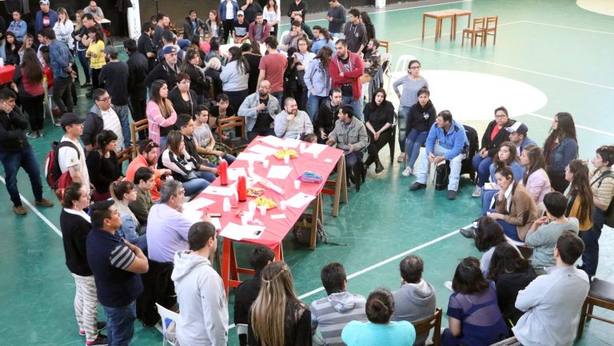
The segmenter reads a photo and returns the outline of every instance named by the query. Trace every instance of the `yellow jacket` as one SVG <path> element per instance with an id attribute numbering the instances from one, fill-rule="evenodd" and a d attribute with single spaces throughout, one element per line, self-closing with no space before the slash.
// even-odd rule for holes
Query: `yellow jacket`
<path id="1" fill-rule="evenodd" d="M 105 55 L 104 51 L 105 47 L 104 41 L 100 40 L 90 43 L 90 44 L 85 54 L 90 58 L 90 68 L 95 69 L 100 69 L 106 64 Z"/>

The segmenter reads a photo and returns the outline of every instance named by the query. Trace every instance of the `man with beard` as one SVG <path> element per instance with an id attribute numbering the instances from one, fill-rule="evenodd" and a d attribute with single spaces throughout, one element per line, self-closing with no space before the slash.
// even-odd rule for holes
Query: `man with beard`
<path id="1" fill-rule="evenodd" d="M 161 178 L 171 174 L 170 170 L 165 168 L 157 169 L 157 162 L 159 154 L 159 145 L 148 139 L 139 142 L 139 148 L 138 146 L 139 155 L 130 162 L 127 169 L 125 177 L 129 182 L 134 182 L 135 174 L 138 169 L 142 167 L 148 167 L 154 171 L 155 185 L 150 191 L 152 200 L 155 201 L 159 200 L 160 196 L 159 190 L 163 180 Z"/>
<path id="2" fill-rule="evenodd" d="M 275 136 L 282 138 L 289 138 L 300 139 L 302 135 L 313 133 L 313 126 L 307 113 L 298 109 L 297 103 L 295 99 L 291 97 L 287 97 L 284 101 L 284 111 L 280 112 L 275 118 L 274 125 Z"/>
<path id="3" fill-rule="evenodd" d="M 271 88 L 270 81 L 264 80 L 260 82 L 258 91 L 248 96 L 241 105 L 238 111 L 238 116 L 244 117 L 246 122 L 248 138 L 251 140 L 257 136 L 266 136 L 275 134 L 272 127 L 276 116 L 281 110 L 278 100 L 270 94 Z"/>

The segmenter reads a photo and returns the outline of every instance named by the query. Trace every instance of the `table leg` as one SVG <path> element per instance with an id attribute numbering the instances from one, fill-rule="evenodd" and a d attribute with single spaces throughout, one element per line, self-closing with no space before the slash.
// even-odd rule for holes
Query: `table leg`
<path id="1" fill-rule="evenodd" d="M 343 170 L 344 157 L 341 157 L 337 164 L 337 177 L 335 183 L 335 193 L 333 197 L 333 203 L 332 216 L 338 216 L 341 193 L 343 181 L 341 177 L 345 177 L 345 173 Z"/>
<path id="2" fill-rule="evenodd" d="M 436 43 L 439 39 L 440 39 L 442 27 L 442 20 L 441 18 L 437 18 L 436 21 L 435 38 Z"/>
<path id="3" fill-rule="evenodd" d="M 342 163 L 342 194 L 344 203 L 349 203 L 348 191 L 347 186 L 347 178 L 346 171 L 345 160 L 343 160 Z"/>
<path id="4" fill-rule="evenodd" d="M 232 255 L 232 240 L 229 239 L 224 237 L 223 244 L 221 267 L 221 274 L 227 297 L 229 292 L 230 286 L 230 263 L 231 265 L 230 257 Z"/>
<path id="5" fill-rule="evenodd" d="M 456 35 L 457 17 L 456 15 L 455 15 L 451 17 L 451 26 L 450 41 L 455 40 Z"/>
<path id="6" fill-rule="evenodd" d="M 424 41 L 425 31 L 425 27 L 426 17 L 423 13 L 422 28 L 422 41 Z"/>
<path id="7" fill-rule="evenodd" d="M 317 231 L 318 233 L 317 227 L 320 214 L 321 204 L 321 195 L 319 194 L 314 201 L 314 204 L 311 216 L 311 222 L 310 245 L 310 249 L 315 250 L 317 242 Z"/>

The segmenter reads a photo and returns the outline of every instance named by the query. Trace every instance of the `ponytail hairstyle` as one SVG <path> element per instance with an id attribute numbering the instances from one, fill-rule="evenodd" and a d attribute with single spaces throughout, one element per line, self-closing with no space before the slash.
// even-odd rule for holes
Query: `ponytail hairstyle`
<path id="1" fill-rule="evenodd" d="M 116 201 L 123 201 L 125 194 L 129 193 L 135 189 L 135 184 L 129 181 L 115 181 L 110 184 L 109 190 L 112 197 Z"/>

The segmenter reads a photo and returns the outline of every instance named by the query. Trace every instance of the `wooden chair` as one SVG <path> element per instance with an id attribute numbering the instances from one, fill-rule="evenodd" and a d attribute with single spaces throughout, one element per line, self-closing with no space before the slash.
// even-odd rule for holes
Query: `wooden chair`
<path id="1" fill-rule="evenodd" d="M 476 44 L 478 36 L 481 38 L 481 45 L 485 45 L 484 39 L 485 35 L 486 23 L 486 17 L 480 17 L 478 18 L 474 18 L 473 23 L 471 28 L 467 28 L 463 29 L 462 38 L 462 47 L 464 44 L 465 38 L 471 38 L 471 47 L 474 47 Z"/>
<path id="2" fill-rule="evenodd" d="M 432 328 L 433 330 L 432 345 L 437 346 L 441 345 L 441 331 L 442 309 L 437 307 L 434 314 L 430 316 L 412 323 L 414 326 L 417 336 L 427 335 L 427 338 Z"/>
<path id="3" fill-rule="evenodd" d="M 384 40 L 380 40 L 379 43 L 380 44 L 379 47 L 384 49 L 386 53 L 389 53 L 389 48 L 390 44 L 389 41 Z"/>
<path id="4" fill-rule="evenodd" d="M 493 45 L 497 44 L 496 43 L 496 38 L 498 22 L 498 16 L 488 16 L 490 17 L 486 17 L 486 23 L 484 31 L 483 42 L 485 46 L 487 42 L 487 36 L 493 36 Z"/>
<path id="5" fill-rule="evenodd" d="M 148 122 L 147 118 L 131 123 L 131 126 L 130 124 L 131 130 L 132 155 L 134 159 L 138 154 L 138 133 L 141 131 L 147 130 L 148 128 Z"/>
<path id="6" fill-rule="evenodd" d="M 225 140 L 220 140 L 220 144 L 224 146 L 225 151 L 231 154 L 236 155 L 244 149 L 249 143 L 246 134 L 246 126 L 244 117 L 234 116 L 218 119 L 218 130 L 220 134 L 228 131 L 234 129 L 241 135 L 237 137 L 232 137 Z"/>
<path id="7" fill-rule="evenodd" d="M 117 157 L 118 163 L 120 166 L 121 167 L 125 161 L 131 162 L 130 161 L 132 160 L 133 156 L 133 147 L 129 147 L 124 149 L 116 155 L 118 156 Z"/>
<path id="8" fill-rule="evenodd" d="M 577 334 L 577 338 L 582 338 L 585 322 L 593 318 L 607 323 L 614 324 L 614 320 L 594 315 L 593 312 L 594 305 L 611 311 L 614 310 L 614 283 L 596 278 L 591 282 L 590 290 L 581 310 Z"/>

